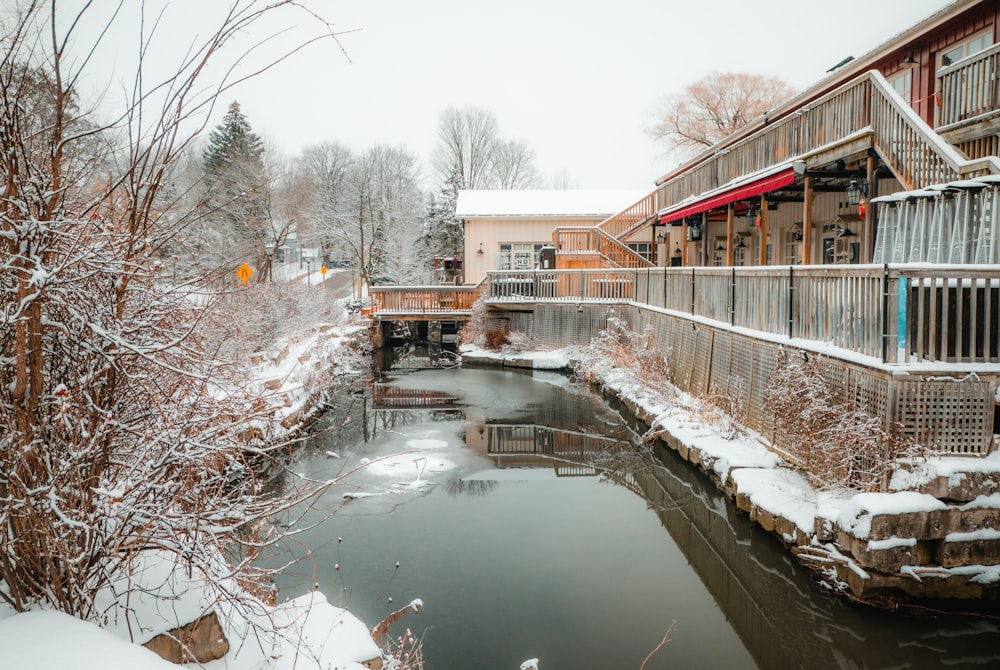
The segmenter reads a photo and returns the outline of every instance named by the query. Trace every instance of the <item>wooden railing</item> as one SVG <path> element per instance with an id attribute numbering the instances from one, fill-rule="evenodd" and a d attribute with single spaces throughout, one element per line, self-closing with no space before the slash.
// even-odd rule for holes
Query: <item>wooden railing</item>
<path id="1" fill-rule="evenodd" d="M 635 268 L 641 268 L 652 267 L 653 264 L 614 237 L 598 227 L 582 227 L 576 228 L 567 227 L 554 229 L 553 234 L 553 243 L 558 253 L 596 253 L 609 262 L 604 264 L 610 267 Z"/>
<path id="2" fill-rule="evenodd" d="M 937 112 L 937 127 L 942 128 L 997 111 L 1000 106 L 1000 87 L 997 82 L 1000 71 L 1000 43 L 980 53 L 952 64 L 938 72 L 938 87 L 940 103 Z"/>
<path id="3" fill-rule="evenodd" d="M 388 286 L 370 287 L 369 294 L 372 314 L 400 314 L 411 315 L 449 313 L 468 313 L 485 288 L 485 284 L 481 282 L 474 286 L 437 285 L 433 286 Z"/>
<path id="4" fill-rule="evenodd" d="M 700 162 L 664 182 L 658 189 L 658 205 L 662 208 L 678 203 L 686 198 L 720 188 L 733 180 L 806 155 L 872 134 L 875 147 L 906 189 L 921 188 L 935 184 L 990 173 L 1000 173 L 1000 162 L 996 158 L 968 161 L 930 128 L 895 92 L 880 73 L 872 71 L 780 118 L 770 121 L 752 134 L 717 148 L 714 154 L 704 156 Z"/>
<path id="5" fill-rule="evenodd" d="M 1000 363 L 1000 266 L 928 266 L 840 265 L 836 266 L 788 266 L 745 268 L 654 268 L 642 270 L 565 270 L 513 273 L 490 273 L 484 299 L 493 303 L 533 301 L 592 302 L 636 302 L 792 340 L 802 340 L 826 344 L 887 363 L 935 362 L 968 363 Z"/>
<path id="6" fill-rule="evenodd" d="M 621 269 L 603 270 L 580 270 L 505 272 L 490 273 L 487 279 L 488 288 L 484 296 L 487 301 L 535 301 L 542 300 L 627 302 L 635 299 L 635 270 Z"/>
<path id="7" fill-rule="evenodd" d="M 480 285 L 464 287 L 380 287 L 371 289 L 372 311 L 382 317 L 469 313 L 480 296 L 490 303 L 529 302 L 635 302 L 785 338 L 822 343 L 888 363 L 936 362 L 965 363 L 1000 363 L 1000 266 L 837 265 L 730 268 L 669 268 L 492 272 Z"/>
<path id="8" fill-rule="evenodd" d="M 656 193 L 653 192 L 621 212 L 612 216 L 597 225 L 610 236 L 619 240 L 623 240 L 656 215 L 658 209 L 656 205 Z"/>

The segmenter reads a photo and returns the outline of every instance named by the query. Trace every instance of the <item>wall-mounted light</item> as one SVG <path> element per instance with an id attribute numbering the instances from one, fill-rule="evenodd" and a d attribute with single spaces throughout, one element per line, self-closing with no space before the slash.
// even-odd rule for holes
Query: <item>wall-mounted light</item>
<path id="1" fill-rule="evenodd" d="M 682 255 L 682 251 L 679 245 L 680 244 L 676 244 L 674 249 L 672 253 L 673 253 L 673 256 L 678 257 Z"/>
<path id="2" fill-rule="evenodd" d="M 917 65 L 917 60 L 913 57 L 912 52 L 906 56 L 903 62 L 903 66 L 910 67 Z"/>
<path id="3" fill-rule="evenodd" d="M 702 239 L 703 229 L 700 221 L 690 221 L 687 226 L 687 235 L 688 241 L 698 241 Z"/>
<path id="4" fill-rule="evenodd" d="M 855 236 L 855 233 L 849 229 L 849 227 L 845 226 L 839 229 L 837 233 L 837 238 L 851 237 Z"/>
<path id="5" fill-rule="evenodd" d="M 848 186 L 845 192 L 847 199 L 849 205 L 858 205 L 862 203 L 868 192 L 866 180 L 852 177 Z"/>
<path id="6" fill-rule="evenodd" d="M 475 252 L 478 254 L 484 254 L 483 245 L 483 244 L 484 243 L 480 242 L 480 246 L 478 250 Z"/>

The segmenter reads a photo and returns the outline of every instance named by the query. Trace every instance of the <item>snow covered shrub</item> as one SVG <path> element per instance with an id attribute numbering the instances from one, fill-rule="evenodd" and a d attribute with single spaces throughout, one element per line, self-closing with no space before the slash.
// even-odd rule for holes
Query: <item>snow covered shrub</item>
<path id="1" fill-rule="evenodd" d="M 208 108 L 223 85 L 200 81 L 210 62 L 229 52 L 229 42 L 278 6 L 297 4 L 280 0 L 262 6 L 240 5 L 164 79 L 151 84 L 143 75 L 122 87 L 134 96 L 102 127 L 99 110 L 84 109 L 76 85 L 87 80 L 87 54 L 101 45 L 68 34 L 77 23 L 114 21 L 97 2 L 63 10 L 63 3 L 18 3 L 6 13 L 0 45 L 0 179 L 6 185 L 0 198 L 0 533 L 0 601 L 18 611 L 50 606 L 82 618 L 97 618 L 95 595 L 121 580 L 135 556 L 152 549 L 174 558 L 192 573 L 220 576 L 220 556 L 230 560 L 221 570 L 242 584 L 261 583 L 269 575 L 255 571 L 252 560 L 261 547 L 281 539 L 271 519 L 311 493 L 307 490 L 271 491 L 255 467 L 263 461 L 278 462 L 283 445 L 264 442 L 252 428 L 269 420 L 260 391 L 248 383 L 247 367 L 223 355 L 226 343 L 207 330 L 216 301 L 195 296 L 187 287 L 208 285 L 207 277 L 179 286 L 161 258 L 198 216 L 180 207 L 172 176 L 195 139 L 182 133 L 195 110 Z M 247 303 L 229 318 L 251 320 L 256 307 Z M 143 32 L 143 55 L 149 45 L 160 42 Z M 237 598 L 219 586 L 217 598 Z"/>
<path id="2" fill-rule="evenodd" d="M 905 443 L 895 434 L 885 429 L 883 421 L 835 394 L 832 385 L 825 380 L 819 357 L 808 358 L 800 354 L 790 354 L 782 350 L 778 357 L 778 364 L 767 393 L 767 401 L 774 414 L 774 443 L 820 485 L 829 488 L 847 488 L 864 491 L 879 491 L 886 487 L 894 464 L 898 458 L 914 454 L 914 447 Z"/>
<path id="3" fill-rule="evenodd" d="M 267 349 L 290 336 L 308 332 L 321 324 L 342 325 L 345 316 L 343 306 L 339 301 L 330 299 L 326 291 L 315 286 L 309 287 L 300 283 L 253 283 L 248 287 L 218 293 L 214 298 L 214 304 L 205 327 L 199 329 L 208 348 L 219 358 L 245 361 L 250 354 Z"/>
<path id="4" fill-rule="evenodd" d="M 581 348 L 575 370 L 576 374 L 588 382 L 604 386 L 612 378 L 624 379 L 641 385 L 648 389 L 656 389 L 666 397 L 673 394 L 669 381 L 669 369 L 666 357 L 659 349 L 651 327 L 641 333 L 634 332 L 619 318 L 608 318 L 606 329 L 601 331 L 588 346 Z"/>
<path id="5" fill-rule="evenodd" d="M 485 331 L 483 339 L 483 348 L 492 351 L 501 351 L 507 345 L 508 339 L 508 335 L 506 331 L 499 329 L 490 329 Z"/>
<path id="6" fill-rule="evenodd" d="M 481 298 L 473 304 L 469 319 L 465 322 L 459 334 L 459 343 L 466 344 L 485 348 L 488 316 L 485 303 Z"/>
<path id="7" fill-rule="evenodd" d="M 710 395 L 701 400 L 701 410 L 707 422 L 717 427 L 720 435 L 727 440 L 732 440 L 746 433 L 746 428 L 743 412 L 746 382 L 742 377 L 736 376 L 731 379 L 729 393 Z"/>
<path id="8" fill-rule="evenodd" d="M 463 344 L 470 344 L 493 352 L 519 353 L 535 347 L 535 343 L 529 335 L 499 327 L 497 321 L 488 316 L 484 301 L 480 299 L 473 305 L 470 317 L 463 327 L 458 340 Z"/>

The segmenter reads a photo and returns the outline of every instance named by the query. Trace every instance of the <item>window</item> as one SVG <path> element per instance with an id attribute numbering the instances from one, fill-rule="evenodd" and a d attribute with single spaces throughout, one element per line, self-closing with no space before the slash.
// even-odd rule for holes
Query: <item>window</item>
<path id="1" fill-rule="evenodd" d="M 802 234 L 801 228 L 795 226 L 801 226 L 801 224 L 797 224 L 783 232 L 783 251 L 784 263 L 790 265 L 796 265 L 801 263 L 801 256 Z"/>
<path id="2" fill-rule="evenodd" d="M 893 88 L 907 104 L 911 103 L 913 99 L 912 92 L 912 81 L 913 79 L 912 70 L 908 69 L 892 78 L 889 82 Z"/>
<path id="3" fill-rule="evenodd" d="M 633 251 L 644 258 L 646 260 L 652 262 L 652 243 L 627 243 L 627 246 Z"/>
<path id="4" fill-rule="evenodd" d="M 516 271 L 531 270 L 539 264 L 539 252 L 545 243 L 503 243 L 499 245 L 500 251 L 497 261 L 497 270 L 512 270 Z"/>
<path id="5" fill-rule="evenodd" d="M 940 54 L 939 59 L 939 67 L 946 67 L 958 61 L 981 51 L 993 45 L 993 30 L 992 26 L 986 29 L 962 42 L 952 46 Z"/>

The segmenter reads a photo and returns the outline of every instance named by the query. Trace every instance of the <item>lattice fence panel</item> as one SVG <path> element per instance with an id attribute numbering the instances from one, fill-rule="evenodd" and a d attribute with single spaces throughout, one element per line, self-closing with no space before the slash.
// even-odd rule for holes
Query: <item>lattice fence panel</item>
<path id="1" fill-rule="evenodd" d="M 967 379 L 951 381 L 936 378 L 913 381 L 894 381 L 897 393 L 896 410 L 896 420 L 901 424 L 904 437 L 936 451 L 952 453 L 986 453 L 992 440 L 995 387 L 996 381 L 973 380 Z"/>
<path id="2" fill-rule="evenodd" d="M 691 389 L 692 374 L 694 366 L 694 353 L 697 342 L 697 330 L 689 326 L 680 330 L 679 337 L 675 337 L 675 341 L 679 346 L 679 350 L 677 354 L 677 371 L 675 378 L 680 381 L 680 385 L 686 392 Z"/>
<path id="3" fill-rule="evenodd" d="M 709 379 L 709 393 L 713 395 L 726 396 L 729 390 L 729 377 L 732 343 L 736 336 L 726 331 L 717 331 L 713 339 L 711 369 Z"/>
<path id="4" fill-rule="evenodd" d="M 754 353 L 752 340 L 748 338 L 734 335 L 731 350 L 731 360 L 728 373 L 729 379 L 726 392 L 731 398 L 734 392 L 734 385 L 740 379 L 744 385 L 744 389 L 748 389 L 753 377 L 753 361 Z"/>
<path id="5" fill-rule="evenodd" d="M 708 380 L 711 363 L 711 355 L 714 337 L 714 329 L 701 328 L 696 333 L 693 355 L 690 388 L 690 392 L 699 396 L 706 395 L 708 391 Z"/>
<path id="6" fill-rule="evenodd" d="M 778 346 L 764 342 L 753 342 L 751 345 L 753 354 L 752 363 L 752 376 L 744 377 L 743 388 L 737 390 L 736 394 L 743 403 L 743 412 L 747 425 L 765 435 L 772 435 L 774 417 L 767 399 L 767 394 L 776 369 L 778 352 Z M 732 384 L 738 384 L 738 379 L 734 374 Z"/>
<path id="7" fill-rule="evenodd" d="M 515 312 L 510 314 L 510 329 L 519 332 L 534 336 L 534 332 L 535 320 L 532 313 L 524 312 Z"/>
<path id="8" fill-rule="evenodd" d="M 490 331 L 499 331 L 508 332 L 511 328 L 511 319 L 506 317 L 487 317 L 485 320 L 485 328 Z"/>

